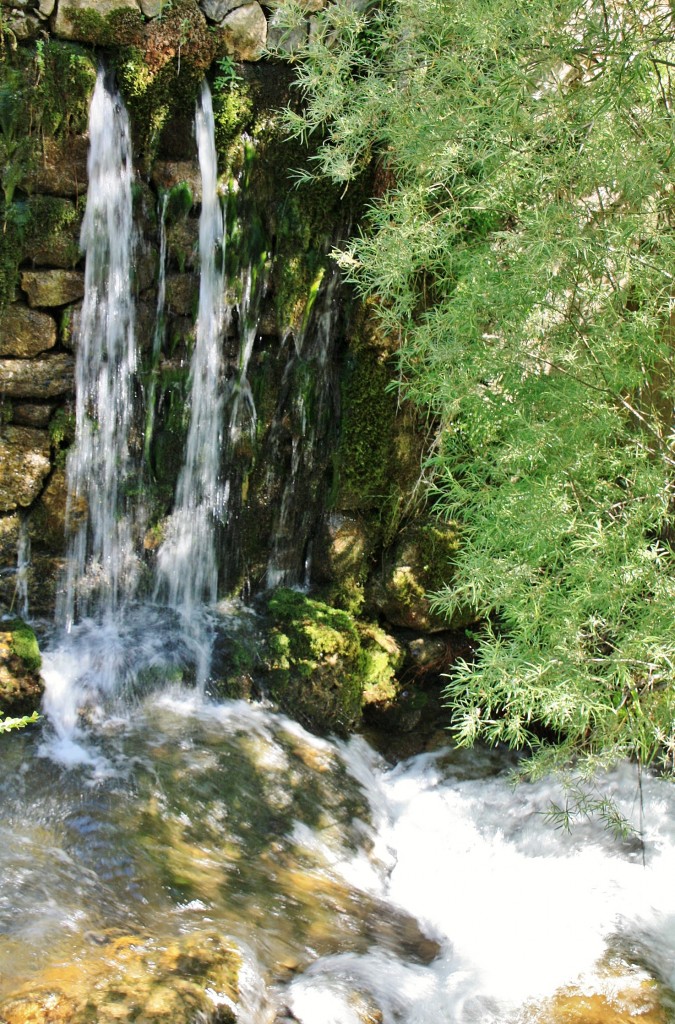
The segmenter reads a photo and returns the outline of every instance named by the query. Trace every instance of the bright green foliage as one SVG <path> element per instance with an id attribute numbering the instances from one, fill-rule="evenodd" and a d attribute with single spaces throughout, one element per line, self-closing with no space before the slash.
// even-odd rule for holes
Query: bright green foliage
<path id="1" fill-rule="evenodd" d="M 23 716 L 19 718 L 0 718 L 0 733 L 8 732 L 17 729 L 24 728 L 25 726 L 38 720 L 40 716 L 36 710 L 31 715 Z"/>
<path id="2" fill-rule="evenodd" d="M 304 115 L 288 111 L 287 126 L 299 136 L 323 132 L 316 171 L 348 184 L 374 158 L 378 163 L 379 198 L 372 205 L 364 231 L 340 260 L 362 295 L 378 295 L 384 328 L 401 334 L 400 373 L 403 391 L 425 409 L 437 428 L 431 463 L 437 513 L 460 524 L 462 540 L 451 585 L 437 591 L 435 607 L 444 614 L 469 604 L 483 625 L 477 630 L 475 662 L 461 666 L 447 688 L 457 737 L 464 744 L 480 738 L 538 750 L 532 771 L 584 756 L 590 766 L 628 754 L 672 768 L 675 749 L 675 581 L 672 546 L 674 360 L 671 312 L 675 268 L 673 90 L 675 27 L 671 7 L 648 0 L 594 3 L 541 0 L 396 0 L 363 13 L 340 0 L 315 17 L 317 26 L 299 57 L 299 85 L 308 104 Z M 289 2 L 288 22 L 300 12 Z"/>

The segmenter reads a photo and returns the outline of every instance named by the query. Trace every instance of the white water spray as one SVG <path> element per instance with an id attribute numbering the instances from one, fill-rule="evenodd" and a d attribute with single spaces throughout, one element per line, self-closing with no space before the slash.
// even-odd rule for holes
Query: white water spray
<path id="1" fill-rule="evenodd" d="M 68 490 L 67 516 L 69 531 L 66 585 L 56 615 L 70 630 L 76 617 L 91 614 L 111 616 L 127 593 L 133 591 L 136 566 L 132 548 L 131 525 L 124 494 L 130 473 L 128 439 L 133 416 L 133 377 L 137 363 L 132 290 L 132 187 L 133 175 L 128 117 L 120 96 L 106 80 L 105 72 L 100 68 L 90 108 L 87 204 L 81 234 L 81 247 L 86 252 L 85 293 L 77 345 L 76 380 L 76 438 L 67 466 Z"/>

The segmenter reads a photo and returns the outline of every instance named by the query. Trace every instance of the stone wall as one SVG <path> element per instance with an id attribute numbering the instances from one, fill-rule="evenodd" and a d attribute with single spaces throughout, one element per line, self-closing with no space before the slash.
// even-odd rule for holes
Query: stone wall
<path id="1" fill-rule="evenodd" d="M 212 84 L 222 191 L 228 198 L 228 277 L 234 314 L 224 350 L 229 377 L 236 373 L 242 327 L 237 312 L 240 274 L 256 264 L 263 279 L 250 377 L 258 417 L 255 431 L 239 439 L 230 459 L 232 523 L 220 537 L 222 593 L 255 593 L 269 583 L 270 548 L 276 544 L 282 582 L 292 582 L 294 537 L 305 530 L 309 540 L 300 556 L 311 560 L 312 582 L 321 597 L 335 606 L 417 634 L 447 629 L 432 613 L 426 593 L 448 579 L 456 533 L 428 520 L 418 483 L 426 443 L 423 427 L 386 387 L 394 371 L 394 346 L 376 330 L 371 309 L 356 306 L 346 289 L 337 284 L 329 253 L 352 229 L 370 189 L 364 180 L 346 195 L 319 181 L 294 190 L 290 170 L 309 166 L 310 154 L 281 136 L 274 112 L 292 99 L 290 68 L 265 53 L 281 39 L 281 28 L 268 7 L 229 0 L 56 0 L 1 0 L 4 55 L 0 70 L 0 96 L 11 97 L 0 123 L 0 154 L 15 173 L 3 177 L 0 251 L 0 604 L 17 609 L 17 550 L 31 551 L 20 577 L 32 616 L 52 616 L 64 547 L 66 505 L 65 460 L 73 435 L 73 370 L 84 274 L 78 239 L 86 196 L 87 112 L 99 58 L 114 69 L 131 116 L 137 178 L 134 201 L 137 227 L 134 287 L 142 365 L 137 384 L 145 406 L 133 442 L 146 489 L 141 545 L 149 571 L 172 504 L 188 423 L 187 380 L 198 289 L 196 250 L 200 187 L 192 125 L 196 95 L 204 75 Z M 159 264 L 159 198 L 166 195 L 167 303 L 161 353 L 152 357 Z M 321 421 L 294 498 L 296 509 L 283 520 L 278 510 L 288 502 L 286 483 L 306 430 L 307 415 Z M 311 337 L 328 318 L 334 335 L 328 371 Z M 323 0 L 308 0 L 303 32 L 310 32 Z"/>

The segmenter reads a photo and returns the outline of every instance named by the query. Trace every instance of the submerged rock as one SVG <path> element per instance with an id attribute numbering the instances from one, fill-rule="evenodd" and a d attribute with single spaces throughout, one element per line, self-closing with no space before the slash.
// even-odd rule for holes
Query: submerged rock
<path id="1" fill-rule="evenodd" d="M 52 970 L 49 984 L 28 986 L 0 1004 L 0 1020 L 5 1024 L 73 1024 L 116 1024 L 121 1020 L 135 1020 L 143 1023 L 190 1024 L 196 1020 L 221 1024 L 236 1024 L 235 1006 L 239 996 L 238 979 L 242 956 L 234 945 L 215 932 L 205 931 L 189 935 L 164 948 L 147 936 L 108 936 L 104 934 L 91 937 L 99 953 L 82 959 L 76 969 Z"/>

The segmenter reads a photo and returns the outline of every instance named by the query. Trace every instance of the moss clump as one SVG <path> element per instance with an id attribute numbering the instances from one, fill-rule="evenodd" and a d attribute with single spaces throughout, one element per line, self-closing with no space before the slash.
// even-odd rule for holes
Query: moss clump
<path id="1" fill-rule="evenodd" d="M 43 689 L 43 685 L 38 673 L 41 665 L 41 659 L 35 634 L 21 619 L 15 619 L 4 623 L 0 628 L 0 716 L 19 717 L 30 715 L 39 709 Z"/>
<path id="2" fill-rule="evenodd" d="M 105 16 L 94 10 L 70 10 L 67 17 L 74 27 L 77 35 L 84 42 L 93 45 L 107 46 L 134 45 L 138 43 L 142 37 L 143 27 L 143 18 L 140 12 L 127 8 L 120 8 Z"/>
<path id="3" fill-rule="evenodd" d="M 17 619 L 7 625 L 7 630 L 11 633 L 10 650 L 16 657 L 20 659 L 27 672 L 38 672 L 41 667 L 41 657 L 36 636 L 32 629 L 21 620 Z"/>
<path id="4" fill-rule="evenodd" d="M 397 479 L 398 471 L 393 443 L 397 405 L 396 398 L 388 389 L 392 376 L 392 370 L 388 362 L 375 350 L 363 348 L 351 354 L 347 360 L 341 388 L 342 416 L 339 441 L 336 458 L 337 483 L 336 506 L 342 509 L 370 509 L 383 504 Z"/>
<path id="5" fill-rule="evenodd" d="M 63 407 L 58 409 L 50 419 L 48 430 L 52 447 L 55 454 L 55 463 L 57 467 L 64 467 L 67 451 L 74 439 L 76 425 L 74 412 L 70 408 Z"/>
<path id="6" fill-rule="evenodd" d="M 347 613 L 289 589 L 279 589 L 268 600 L 268 609 L 273 621 L 269 645 L 269 672 L 271 693 L 284 709 L 320 731 L 330 730 L 343 733 L 354 727 L 360 717 L 364 690 L 390 686 L 400 661 L 400 653 L 396 644 L 376 627 L 359 624 Z"/>

